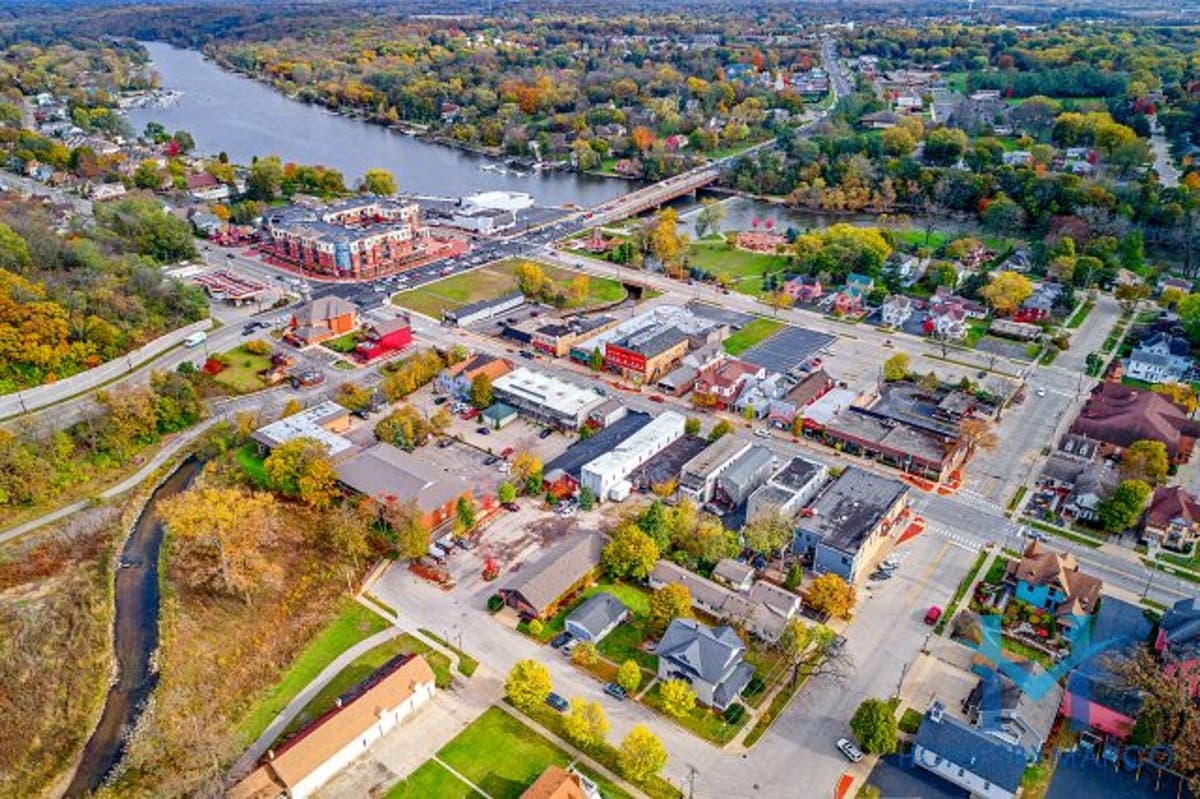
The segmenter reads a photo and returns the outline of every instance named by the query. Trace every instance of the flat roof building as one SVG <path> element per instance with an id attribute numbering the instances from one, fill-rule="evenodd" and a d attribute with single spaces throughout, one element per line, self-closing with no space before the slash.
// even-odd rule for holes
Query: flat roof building
<path id="1" fill-rule="evenodd" d="M 717 479 L 716 494 L 717 500 L 729 507 L 736 507 L 748 499 L 751 493 L 765 482 L 777 464 L 777 457 L 771 449 L 760 445 L 753 445 L 736 457 Z"/>
<path id="2" fill-rule="evenodd" d="M 751 441 L 731 434 L 721 437 L 683 466 L 679 483 L 679 491 L 681 495 L 701 504 L 711 501 L 716 487 L 718 477 L 730 466 L 737 457 L 750 448 Z"/>
<path id="3" fill-rule="evenodd" d="M 674 411 L 665 411 L 652 421 L 612 449 L 586 465 L 581 471 L 581 485 L 591 490 L 597 499 L 616 498 L 613 489 L 628 491 L 628 479 L 632 472 L 670 444 L 684 435 L 685 417 Z"/>
<path id="4" fill-rule="evenodd" d="M 835 573 L 852 583 L 857 579 L 861 568 L 872 560 L 882 547 L 896 521 L 906 509 L 907 491 L 905 484 L 895 479 L 880 476 L 851 465 L 811 504 L 811 514 L 800 518 L 794 546 L 798 554 L 813 553 L 813 570 L 819 573 Z"/>
<path id="5" fill-rule="evenodd" d="M 746 519 L 751 519 L 767 514 L 777 514 L 790 519 L 814 498 L 828 477 L 828 469 L 823 465 L 796 455 L 769 478 L 767 482 L 753 492 L 747 502 Z"/>
<path id="6" fill-rule="evenodd" d="M 304 438 L 311 439 L 325 446 L 330 457 L 336 457 L 353 448 L 352 442 L 338 434 L 349 428 L 350 412 L 342 406 L 330 401 L 325 401 L 260 428 L 252 434 L 252 439 L 268 450 L 297 439 Z"/>
<path id="7" fill-rule="evenodd" d="M 493 380 L 493 392 L 496 399 L 514 407 L 535 419 L 555 426 L 576 430 L 586 422 L 589 413 L 604 402 L 604 398 L 595 391 L 525 367 L 520 367 Z"/>

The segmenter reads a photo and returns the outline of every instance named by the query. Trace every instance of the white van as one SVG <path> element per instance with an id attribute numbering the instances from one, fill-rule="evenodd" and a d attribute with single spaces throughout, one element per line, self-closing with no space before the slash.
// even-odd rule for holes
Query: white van
<path id="1" fill-rule="evenodd" d="M 198 346 L 207 340 L 207 333 L 203 331 L 198 331 L 189 335 L 183 342 L 184 346 L 190 348 Z"/>

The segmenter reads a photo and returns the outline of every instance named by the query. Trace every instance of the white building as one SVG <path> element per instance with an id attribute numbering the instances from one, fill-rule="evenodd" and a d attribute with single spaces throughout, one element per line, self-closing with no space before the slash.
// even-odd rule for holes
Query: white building
<path id="1" fill-rule="evenodd" d="M 682 497 L 686 497 L 701 505 L 712 500 L 718 479 L 738 457 L 751 447 L 751 441 L 731 434 L 722 437 L 710 445 L 690 460 L 683 466 L 679 483 L 679 492 Z"/>
<path id="2" fill-rule="evenodd" d="M 595 391 L 525 367 L 521 367 L 493 380 L 493 392 L 496 400 L 509 405 L 535 419 L 555 426 L 576 430 L 586 422 L 590 413 L 604 402 L 605 398 Z"/>
<path id="3" fill-rule="evenodd" d="M 824 465 L 795 456 L 752 493 L 747 501 L 746 519 L 751 520 L 761 515 L 777 514 L 790 519 L 812 500 L 828 478 L 828 471 Z"/>
<path id="4" fill-rule="evenodd" d="M 1140 342 L 1133 350 L 1126 363 L 1126 376 L 1149 383 L 1184 382 L 1193 365 L 1190 355 L 1190 346 L 1188 340 L 1161 333 L 1156 333 Z"/>
<path id="5" fill-rule="evenodd" d="M 910 318 L 913 312 L 913 304 L 911 299 L 905 295 L 895 294 L 886 299 L 881 308 L 882 320 L 884 325 L 892 327 L 899 327 Z"/>
<path id="6" fill-rule="evenodd" d="M 633 471 L 684 435 L 685 417 L 674 411 L 666 411 L 610 451 L 584 466 L 581 471 L 581 487 L 590 489 L 597 498 L 602 500 L 615 496 L 627 495 L 628 477 Z"/>

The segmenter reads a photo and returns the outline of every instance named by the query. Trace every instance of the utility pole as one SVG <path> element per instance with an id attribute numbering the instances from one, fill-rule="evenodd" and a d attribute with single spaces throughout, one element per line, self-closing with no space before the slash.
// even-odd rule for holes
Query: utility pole
<path id="1" fill-rule="evenodd" d="M 698 772 L 695 766 L 688 764 L 688 780 L 689 784 L 688 795 L 688 799 L 694 799 L 694 795 L 695 779 Z"/>

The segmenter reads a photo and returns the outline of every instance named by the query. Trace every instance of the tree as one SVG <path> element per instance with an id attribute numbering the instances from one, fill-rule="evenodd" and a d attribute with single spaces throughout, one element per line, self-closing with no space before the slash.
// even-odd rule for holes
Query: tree
<path id="1" fill-rule="evenodd" d="M 1019 273 L 1011 271 L 1002 271 L 995 274 L 985 287 L 981 289 L 980 294 L 996 312 L 1002 315 L 1011 315 L 1032 294 L 1033 286 L 1029 279 Z"/>
<path id="2" fill-rule="evenodd" d="M 604 741 L 609 729 L 609 725 L 602 705 L 597 701 L 589 701 L 582 698 L 576 698 L 571 701 L 570 710 L 563 717 L 562 721 L 564 734 L 575 745 L 586 749 L 599 745 Z"/>
<path id="3" fill-rule="evenodd" d="M 287 496 L 297 497 L 312 507 L 321 508 L 327 507 L 337 495 L 337 476 L 327 457 L 327 450 L 323 444 L 308 438 L 298 438 L 276 446 L 263 463 L 269 487 Z"/>
<path id="4" fill-rule="evenodd" d="M 178 130 L 173 134 L 172 139 L 181 154 L 186 154 L 195 149 L 195 142 L 193 137 L 187 130 Z"/>
<path id="5" fill-rule="evenodd" d="M 585 668 L 595 665 L 599 659 L 599 654 L 595 643 L 588 641 L 581 641 L 571 650 L 571 660 L 575 664 Z"/>
<path id="6" fill-rule="evenodd" d="M 531 299 L 540 299 L 548 285 L 548 281 L 542 268 L 539 264 L 528 261 L 523 261 L 514 269 L 514 274 L 518 287 L 522 294 Z"/>
<path id="7" fill-rule="evenodd" d="M 904 352 L 897 352 L 885 360 L 883 366 L 883 374 L 885 381 L 892 382 L 904 380 L 908 376 L 910 365 L 910 360 L 908 354 Z"/>
<path id="8" fill-rule="evenodd" d="M 622 742 L 618 754 L 618 764 L 623 775 L 636 783 L 644 782 L 661 771 L 666 764 L 668 756 L 666 749 L 658 738 L 645 725 L 636 725 Z"/>
<path id="9" fill-rule="evenodd" d="M 370 554 L 370 520 L 362 511 L 347 502 L 337 507 L 331 508 L 323 514 L 318 530 L 318 543 L 325 550 L 350 562 L 356 570 L 360 561 L 365 560 Z"/>
<path id="10" fill-rule="evenodd" d="M 988 202 L 982 214 L 981 219 L 985 228 L 989 231 L 1001 235 L 1012 235 L 1018 233 L 1024 228 L 1026 221 L 1026 213 L 1022 206 L 1003 194 L 999 194 Z"/>
<path id="11" fill-rule="evenodd" d="M 664 266 L 676 264 L 686 244 L 686 238 L 680 235 L 678 231 L 678 212 L 672 207 L 668 206 L 655 213 L 646 236 L 646 250 L 661 262 Z"/>
<path id="12" fill-rule="evenodd" d="M 604 366 L 604 359 L 603 355 L 598 347 L 595 347 L 589 357 L 589 368 L 594 372 L 600 372 Z"/>
<path id="13" fill-rule="evenodd" d="M 362 189 L 368 193 L 383 196 L 394 195 L 398 189 L 397 182 L 394 176 L 390 171 L 380 168 L 370 168 L 364 173 L 362 181 Z"/>
<path id="14" fill-rule="evenodd" d="M 732 425 L 725 419 L 720 419 L 711 429 L 708 436 L 709 443 L 713 443 L 728 433 L 732 432 Z"/>
<path id="15" fill-rule="evenodd" d="M 691 618 L 692 597 L 689 590 L 685 585 L 678 583 L 668 583 L 655 591 L 649 601 L 649 611 L 647 619 L 647 633 L 655 637 L 661 636 L 671 621 L 677 618 Z"/>
<path id="16" fill-rule="evenodd" d="M 701 422 L 699 418 L 695 417 L 688 417 L 685 422 L 685 435 L 690 436 L 698 436 L 701 429 Z"/>
<path id="17" fill-rule="evenodd" d="M 856 589 L 835 573 L 826 573 L 814 579 L 807 592 L 808 605 L 819 613 L 839 618 L 848 618 L 856 600 Z"/>
<path id="18" fill-rule="evenodd" d="M 138 188 L 147 189 L 157 189 L 162 182 L 162 176 L 159 170 L 158 163 L 153 159 L 144 159 L 135 170 L 133 177 L 134 183 Z"/>
<path id="19" fill-rule="evenodd" d="M 393 535 L 398 556 L 414 560 L 426 554 L 431 542 L 431 532 L 424 520 L 424 516 L 414 498 L 403 502 L 395 501 L 390 502 L 385 506 L 384 517 Z"/>
<path id="20" fill-rule="evenodd" d="M 652 570 L 659 557 L 660 550 L 651 538 L 635 524 L 627 522 L 618 527 L 610 542 L 603 549 L 601 563 L 609 574 L 616 577 L 627 577 L 637 580 L 645 579 Z"/>
<path id="21" fill-rule="evenodd" d="M 258 158 L 252 163 L 247 180 L 247 193 L 250 198 L 264 202 L 269 202 L 273 200 L 280 189 L 283 178 L 283 166 L 277 155 L 263 158 Z"/>
<path id="22" fill-rule="evenodd" d="M 1169 467 L 1169 459 L 1165 445 L 1161 441 L 1144 439 L 1133 442 L 1123 453 L 1121 459 L 1121 474 L 1123 478 L 1143 481 L 1152 486 L 1164 482 L 1167 476 Z"/>
<path id="23" fill-rule="evenodd" d="M 513 502 L 516 498 L 517 491 L 514 485 L 509 482 L 505 481 L 500 483 L 497 489 L 497 497 L 500 503 L 505 504 Z"/>
<path id="24" fill-rule="evenodd" d="M 749 521 L 742 530 L 742 535 L 746 546 L 755 552 L 769 555 L 782 549 L 792 536 L 793 532 L 791 526 L 785 518 L 779 513 L 761 513 Z"/>
<path id="25" fill-rule="evenodd" d="M 584 511 L 588 511 L 592 510 L 595 504 L 595 495 L 593 490 L 589 486 L 584 486 L 580 488 L 578 495 L 579 508 Z"/>
<path id="26" fill-rule="evenodd" d="M 640 667 L 636 661 L 631 659 L 625 661 L 618 670 L 616 682 L 630 694 L 636 693 L 641 684 L 642 676 Z"/>
<path id="27" fill-rule="evenodd" d="M 541 705 L 552 690 L 551 676 L 546 666 L 534 660 L 526 659 L 517 662 L 509 672 L 505 685 L 506 696 L 513 705 L 519 709 L 527 712 Z"/>
<path id="28" fill-rule="evenodd" d="M 892 705 L 886 700 L 868 698 L 859 705 L 851 719 L 849 725 L 864 751 L 872 754 L 885 755 L 896 751 L 899 740 L 897 723 Z"/>
<path id="29" fill-rule="evenodd" d="M 1151 493 L 1150 485 L 1140 480 L 1131 479 L 1120 482 L 1110 496 L 1100 502 L 1097 509 L 1100 523 L 1108 532 L 1121 532 L 1129 528 L 1138 519 Z"/>
<path id="30" fill-rule="evenodd" d="M 474 407 L 480 410 L 484 410 L 492 405 L 494 400 L 492 382 L 490 377 L 487 374 L 481 373 L 474 376 L 470 384 L 469 395 L 471 403 Z"/>
<path id="31" fill-rule="evenodd" d="M 1149 287 L 1142 282 L 1123 283 L 1115 287 L 1113 294 L 1125 314 L 1131 314 L 1141 300 L 1149 296 Z"/>
<path id="32" fill-rule="evenodd" d="M 474 528 L 477 522 L 475 506 L 471 499 L 465 496 L 460 496 L 456 503 L 455 525 L 455 530 L 458 535 L 464 536 Z"/>
<path id="33" fill-rule="evenodd" d="M 1110 655 L 1104 659 L 1104 667 L 1113 674 L 1121 688 L 1140 697 L 1139 722 L 1149 728 L 1154 743 L 1171 747 L 1172 769 L 1189 776 L 1189 788 L 1195 793 L 1197 777 L 1196 773 L 1200 768 L 1200 706 L 1196 705 L 1194 686 L 1195 672 L 1168 652 L 1166 665 L 1146 647 L 1137 647 L 1123 653 Z"/>
<path id="34" fill-rule="evenodd" d="M 1189 415 L 1195 412 L 1200 405 L 1195 391 L 1190 385 L 1173 382 L 1155 384 L 1151 389 L 1156 393 L 1161 394 L 1174 404 L 1184 409 Z"/>
<path id="35" fill-rule="evenodd" d="M 636 523 L 654 542 L 660 551 L 664 551 L 669 547 L 671 535 L 671 525 L 668 513 L 664 504 L 656 499 L 644 512 L 637 517 Z"/>
<path id="36" fill-rule="evenodd" d="M 959 429 L 959 442 L 966 450 L 969 455 L 973 455 L 977 450 L 982 449 L 990 450 L 997 444 L 998 438 L 987 420 L 970 417 L 963 420 Z"/>
<path id="37" fill-rule="evenodd" d="M 511 463 L 511 471 L 515 478 L 523 482 L 527 481 L 534 476 L 540 476 L 542 471 L 543 465 L 540 459 L 536 455 L 529 451 L 522 451 L 513 456 Z"/>
<path id="38" fill-rule="evenodd" d="M 962 158 L 966 151 L 969 139 L 964 131 L 952 128 L 937 128 L 929 132 L 926 136 L 924 151 L 924 158 L 932 164 L 943 166 L 950 166 L 956 163 Z"/>
<path id="39" fill-rule="evenodd" d="M 726 216 L 726 209 L 725 204 L 713 198 L 704 198 L 702 202 L 702 206 L 694 224 L 694 228 L 697 238 L 704 238 L 709 234 L 720 235 L 720 224 Z"/>
<path id="40" fill-rule="evenodd" d="M 279 521 L 275 500 L 270 494 L 244 491 L 236 488 L 199 487 L 170 498 L 161 503 L 162 519 L 174 542 L 173 561 L 185 581 L 214 592 L 235 595 L 248 602 L 254 589 L 260 585 L 277 585 L 283 578 L 283 569 L 268 548 L 277 538 Z"/>
<path id="41" fill-rule="evenodd" d="M 669 679 L 662 683 L 659 691 L 659 695 L 664 711 L 675 718 L 682 718 L 692 712 L 696 705 L 696 694 L 689 683 L 681 679 Z"/>

